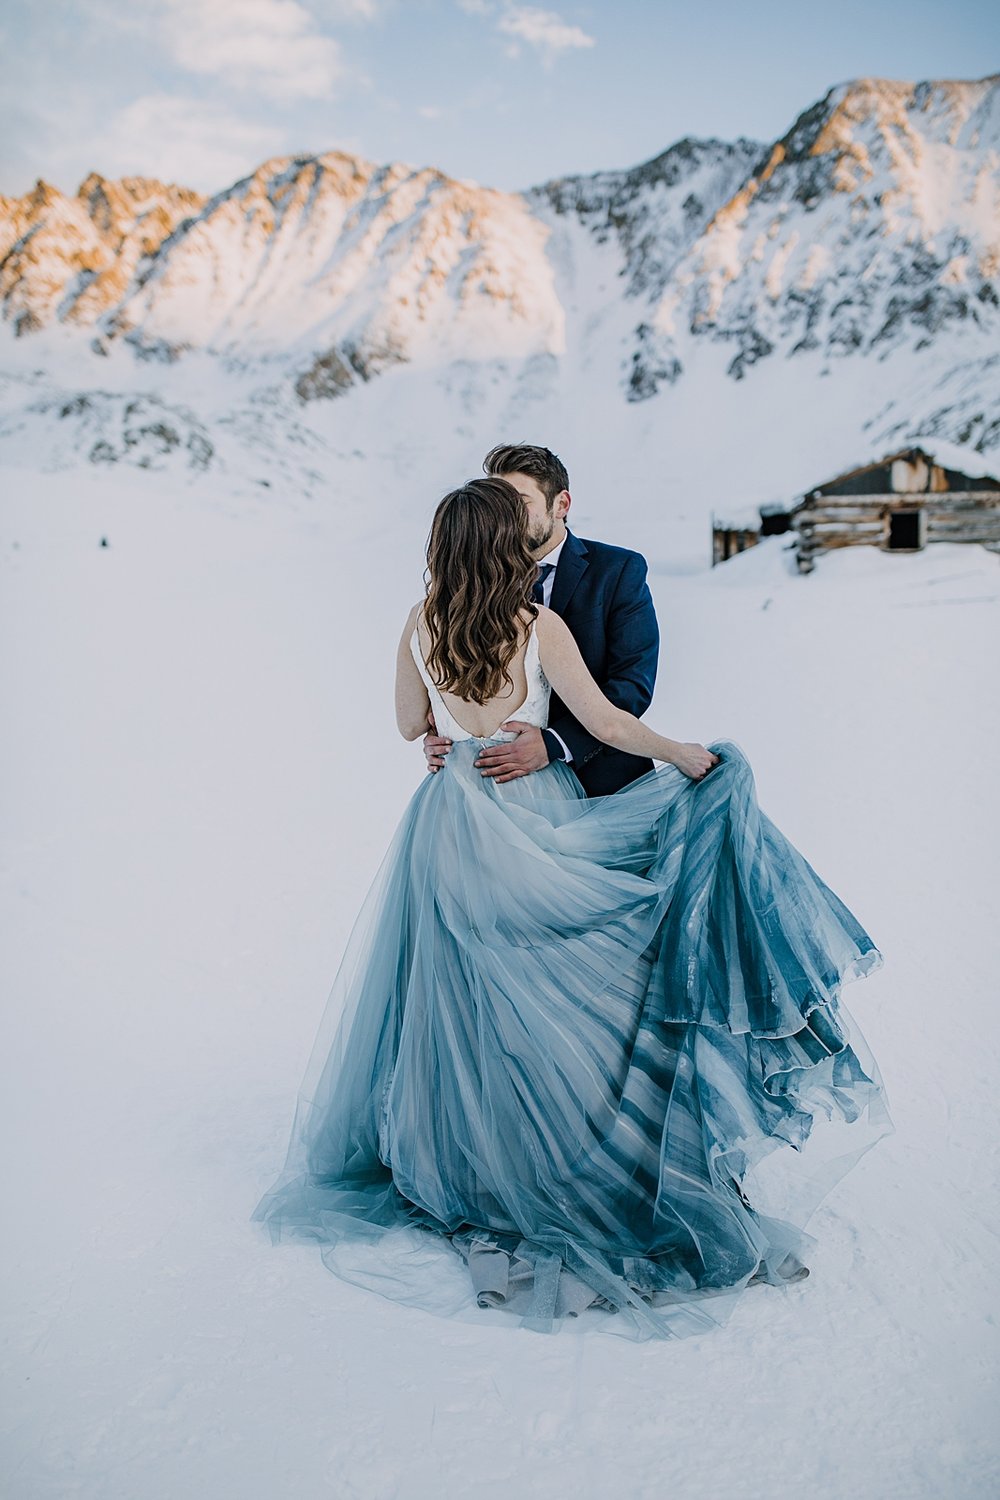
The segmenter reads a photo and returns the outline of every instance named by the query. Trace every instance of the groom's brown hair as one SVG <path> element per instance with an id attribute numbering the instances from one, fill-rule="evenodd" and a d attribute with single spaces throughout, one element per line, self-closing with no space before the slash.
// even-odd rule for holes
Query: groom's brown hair
<path id="1" fill-rule="evenodd" d="M 569 478 L 567 470 L 557 455 L 546 447 L 524 444 L 495 446 L 487 455 L 483 463 L 484 473 L 499 477 L 513 473 L 525 474 L 536 480 L 545 496 L 550 512 L 556 495 L 569 488 Z"/>

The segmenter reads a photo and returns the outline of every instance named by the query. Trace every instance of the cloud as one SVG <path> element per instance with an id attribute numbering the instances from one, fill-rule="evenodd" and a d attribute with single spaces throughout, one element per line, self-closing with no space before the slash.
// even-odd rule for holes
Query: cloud
<path id="1" fill-rule="evenodd" d="M 218 191 L 252 171 L 269 156 L 284 153 L 281 133 L 272 127 L 236 115 L 215 102 L 152 93 L 134 100 L 110 119 L 106 131 L 88 141 L 86 151 L 92 167 L 106 176 L 139 175 L 176 183 L 207 193 Z"/>
<path id="2" fill-rule="evenodd" d="M 565 50 L 592 48 L 596 41 L 579 27 L 566 22 L 555 13 L 531 7 L 515 6 L 505 11 L 498 21 L 498 29 L 502 32 L 534 46 L 550 60 Z"/>
<path id="3" fill-rule="evenodd" d="M 457 0 L 458 8 L 471 15 L 496 16 L 496 29 L 511 40 L 506 50 L 509 57 L 519 57 L 522 43 L 535 48 L 541 55 L 546 66 L 550 66 L 560 54 L 570 50 L 589 49 L 596 45 L 595 39 L 580 27 L 566 21 L 556 13 L 535 7 L 504 3 L 497 4 L 497 0 Z"/>
<path id="4" fill-rule="evenodd" d="M 161 33 L 173 61 L 190 73 L 209 75 L 235 87 L 253 89 L 279 101 L 328 97 L 345 71 L 339 43 L 318 31 L 312 14 L 297 0 L 162 0 Z M 364 19 L 375 12 L 370 0 L 358 0 L 335 7 L 341 13 L 348 9 Z"/>
<path id="5" fill-rule="evenodd" d="M 331 20 L 364 21 L 371 21 L 375 19 L 379 9 L 378 0 L 324 0 L 323 8 L 330 16 Z"/>

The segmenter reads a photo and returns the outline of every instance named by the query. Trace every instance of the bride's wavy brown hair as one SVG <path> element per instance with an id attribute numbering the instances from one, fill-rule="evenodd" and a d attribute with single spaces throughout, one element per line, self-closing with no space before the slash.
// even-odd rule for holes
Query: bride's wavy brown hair
<path id="1" fill-rule="evenodd" d="M 426 598 L 423 609 L 431 644 L 426 664 L 439 688 L 481 705 L 512 683 L 508 668 L 519 646 L 523 629 L 522 612 L 527 610 L 533 619 L 538 611 L 530 596 L 537 576 L 537 565 L 529 550 L 527 516 L 523 500 L 511 484 L 495 476 L 470 481 L 445 496 L 435 510 L 427 550 Z"/>

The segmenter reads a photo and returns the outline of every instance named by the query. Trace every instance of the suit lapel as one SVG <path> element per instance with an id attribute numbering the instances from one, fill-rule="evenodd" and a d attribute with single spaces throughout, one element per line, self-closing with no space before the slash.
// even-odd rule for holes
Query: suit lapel
<path id="1" fill-rule="evenodd" d="M 586 545 L 567 529 L 567 534 L 555 573 L 551 597 L 550 606 L 555 613 L 562 615 L 572 595 L 588 566 Z"/>

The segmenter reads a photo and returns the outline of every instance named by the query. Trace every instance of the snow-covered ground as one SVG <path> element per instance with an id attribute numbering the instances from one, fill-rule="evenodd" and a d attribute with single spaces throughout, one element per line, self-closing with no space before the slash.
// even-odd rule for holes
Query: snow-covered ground
<path id="1" fill-rule="evenodd" d="M 3 1051 L 5 1381 L 2 1492 L 12 1500 L 253 1500 L 304 1495 L 360 1500 L 623 1496 L 625 1500 L 981 1500 L 997 1488 L 997 955 L 1000 558 L 977 547 L 942 546 L 909 558 L 865 550 L 822 558 L 812 578 L 794 576 L 780 537 L 712 572 L 697 564 L 705 518 L 665 521 L 658 507 L 674 476 L 660 472 L 647 500 L 585 505 L 577 529 L 644 549 L 665 639 L 653 725 L 680 738 L 735 738 L 756 768 L 760 802 L 870 930 L 887 964 L 846 997 L 881 1066 L 897 1128 L 831 1194 L 809 1227 L 819 1240 L 806 1282 L 748 1293 L 725 1328 L 701 1338 L 638 1345 L 567 1328 L 557 1336 L 438 1320 L 338 1281 L 310 1246 L 272 1246 L 248 1214 L 281 1165 L 297 1087 L 352 918 L 423 764 L 420 749 L 398 740 L 390 714 L 394 642 L 418 585 L 437 476 L 415 434 L 410 465 L 365 467 L 345 497 L 234 496 L 162 474 L 6 471 L 0 549 L 3 735 L 2 906 L 7 1038 Z M 803 484 L 843 467 L 814 453 Z"/>

